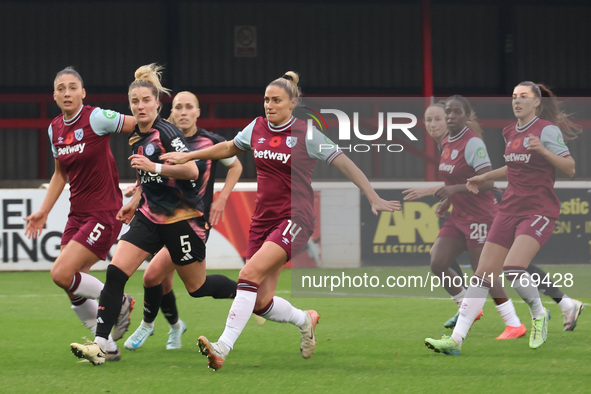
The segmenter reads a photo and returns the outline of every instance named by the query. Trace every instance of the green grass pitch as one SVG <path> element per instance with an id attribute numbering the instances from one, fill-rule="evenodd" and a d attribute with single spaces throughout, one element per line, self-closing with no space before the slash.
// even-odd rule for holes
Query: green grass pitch
<path id="1" fill-rule="evenodd" d="M 486 301 L 483 318 L 474 324 L 459 356 L 447 356 L 429 351 L 423 343 L 425 337 L 439 337 L 441 332 L 449 334 L 442 324 L 455 313 L 454 303 L 448 299 L 404 298 L 291 298 L 290 270 L 284 270 L 278 287 L 278 294 L 302 309 L 316 309 L 322 316 L 317 327 L 317 349 L 311 359 L 303 360 L 299 353 L 299 330 L 292 325 L 269 322 L 261 326 L 250 320 L 222 369 L 216 372 L 207 368 L 207 359 L 199 354 L 195 343 L 200 334 L 216 341 L 221 332 L 232 300 L 194 299 L 187 295 L 179 279 L 175 279 L 177 300 L 181 317 L 189 327 L 183 338 L 183 348 L 174 352 L 165 350 L 168 326 L 163 316 L 157 317 L 155 333 L 140 350 L 133 352 L 123 349 L 123 341 L 137 328 L 142 316 L 143 290 L 141 286 L 142 272 L 137 272 L 129 281 L 125 290 L 137 299 L 130 330 L 119 343 L 123 360 L 95 367 L 74 357 L 69 351 L 69 343 L 82 341 L 83 336 L 92 337 L 70 309 L 66 295 L 52 283 L 48 272 L 0 272 L 0 393 L 168 393 L 203 392 L 217 393 L 390 392 L 591 392 L 589 376 L 591 369 L 591 307 L 584 311 L 574 332 L 563 332 L 561 311 L 551 299 L 543 298 L 544 304 L 552 313 L 547 343 L 535 351 L 528 348 L 530 321 L 528 307 L 514 297 L 517 313 L 529 329 L 525 338 L 501 341 L 493 339 L 505 329 L 491 299 Z M 588 264 L 571 268 L 588 278 Z M 218 271 L 234 279 L 238 276 L 238 271 Z M 104 272 L 94 272 L 97 277 L 104 281 Z"/>

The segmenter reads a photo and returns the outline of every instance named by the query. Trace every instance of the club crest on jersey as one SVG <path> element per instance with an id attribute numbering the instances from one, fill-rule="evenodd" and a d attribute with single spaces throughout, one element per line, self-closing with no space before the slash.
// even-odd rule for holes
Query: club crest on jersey
<path id="1" fill-rule="evenodd" d="M 454 160 L 457 158 L 459 152 L 457 151 L 459 150 L 454 149 L 453 151 L 452 149 L 451 155 L 451 159 Z"/>
<path id="2" fill-rule="evenodd" d="M 155 150 L 154 146 L 151 144 L 147 144 L 145 148 L 145 152 L 147 156 L 150 156 L 154 154 Z"/>
<path id="3" fill-rule="evenodd" d="M 287 136 L 286 139 L 286 144 L 289 148 L 293 148 L 296 145 L 297 141 L 297 137 L 289 136 Z"/>
<path id="4" fill-rule="evenodd" d="M 76 139 L 76 140 L 81 141 L 84 135 L 83 128 L 82 130 L 81 128 L 74 131 L 74 135 Z"/>
<path id="5" fill-rule="evenodd" d="M 529 143 L 529 137 L 525 137 L 527 138 L 524 138 L 523 142 L 523 146 L 526 148 L 528 148 L 530 144 Z"/>

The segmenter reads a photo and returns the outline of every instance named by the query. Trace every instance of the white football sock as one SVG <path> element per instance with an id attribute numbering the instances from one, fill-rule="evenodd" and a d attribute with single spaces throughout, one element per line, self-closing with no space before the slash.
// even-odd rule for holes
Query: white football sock
<path id="1" fill-rule="evenodd" d="M 489 291 L 489 287 L 479 287 L 481 286 L 474 287 L 470 286 L 467 291 L 459 311 L 459 316 L 455 327 L 451 336 L 457 344 L 461 347 L 464 340 L 474 321 L 482 309 Z"/>
<path id="2" fill-rule="evenodd" d="M 466 293 L 466 289 L 465 288 L 461 288 L 463 289 L 457 295 L 451 296 L 451 297 L 458 306 L 459 307 L 461 306 L 463 298 L 464 298 Z"/>
<path id="3" fill-rule="evenodd" d="M 505 275 L 511 284 L 513 288 L 528 305 L 530 309 L 531 316 L 535 319 L 544 316 L 545 310 L 541 302 L 539 291 L 529 273 L 522 268 L 512 267 L 506 267 Z"/>
<path id="4" fill-rule="evenodd" d="M 106 343 L 106 347 L 105 347 L 104 351 L 109 352 L 116 352 L 118 347 L 117 346 L 115 342 L 113 340 L 110 334 L 109 337 Z"/>
<path id="5" fill-rule="evenodd" d="M 95 337 L 94 342 L 98 344 L 101 349 L 105 352 L 113 352 L 117 351 L 117 346 L 115 342 L 113 340 L 111 335 L 110 333 L 108 339 L 106 339 L 102 337 Z"/>
<path id="6" fill-rule="evenodd" d="M 93 299 L 98 299 L 103 288 L 104 284 L 98 279 L 91 275 L 84 273 L 78 273 L 80 276 L 80 282 L 77 287 L 73 292 L 73 294 L 86 298 Z M 76 281 L 76 276 L 72 283 L 71 288 Z"/>
<path id="7" fill-rule="evenodd" d="M 252 291 L 238 289 L 236 295 L 229 312 L 224 331 L 218 340 L 229 349 L 233 349 L 234 344 L 240 335 L 247 323 L 254 309 L 257 293 Z"/>
<path id="8" fill-rule="evenodd" d="M 286 300 L 280 297 L 274 296 L 272 306 L 266 314 L 262 315 L 265 319 L 281 323 L 289 322 L 299 327 L 303 325 L 305 321 L 307 312 L 294 307 Z"/>
<path id="9" fill-rule="evenodd" d="M 72 305 L 71 307 L 84 326 L 90 330 L 93 335 L 96 333 L 98 301 L 93 299 L 86 299 L 82 304 L 78 305 Z"/>
<path id="10" fill-rule="evenodd" d="M 101 350 L 106 351 L 107 343 L 108 340 L 102 337 L 97 337 L 99 336 L 95 337 L 94 342 L 98 344 L 101 349 Z"/>
<path id="11" fill-rule="evenodd" d="M 151 329 L 154 328 L 154 322 L 149 322 L 149 323 L 144 321 L 143 319 L 140 324 L 143 326 Z"/>
<path id="12" fill-rule="evenodd" d="M 562 312 L 568 311 L 574 307 L 574 303 L 572 299 L 566 295 L 564 295 L 560 302 L 558 304 Z"/>
<path id="13" fill-rule="evenodd" d="M 496 305 L 496 309 L 504 321 L 506 326 L 517 327 L 521 326 L 521 322 L 519 318 L 516 313 L 514 306 L 511 299 L 500 305 Z"/>

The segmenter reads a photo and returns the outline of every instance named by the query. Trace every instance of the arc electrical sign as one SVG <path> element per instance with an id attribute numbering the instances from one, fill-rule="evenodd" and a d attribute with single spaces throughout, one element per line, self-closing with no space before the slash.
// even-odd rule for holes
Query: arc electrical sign
<path id="1" fill-rule="evenodd" d="M 435 214 L 437 203 L 435 197 L 418 201 L 404 202 L 401 212 L 381 212 L 377 217 L 373 216 L 365 199 L 361 199 L 361 249 L 362 265 L 367 266 L 413 265 L 429 265 L 430 251 L 440 229 L 440 221 Z M 537 255 L 534 261 L 538 263 L 551 264 L 560 264 L 587 263 L 591 262 L 591 210 L 589 200 L 591 188 L 561 188 L 555 190 L 561 202 L 561 216 L 556 222 L 553 235 L 547 243 Z M 380 196 L 389 200 L 403 200 L 402 190 L 390 190 L 377 190 Z"/>

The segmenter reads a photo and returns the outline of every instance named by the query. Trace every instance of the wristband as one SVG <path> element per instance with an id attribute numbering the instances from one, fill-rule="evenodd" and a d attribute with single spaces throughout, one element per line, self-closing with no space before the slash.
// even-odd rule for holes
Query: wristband
<path id="1" fill-rule="evenodd" d="M 162 168 L 162 164 L 158 163 L 156 163 L 155 166 L 155 173 L 160 174 L 161 174 Z"/>

